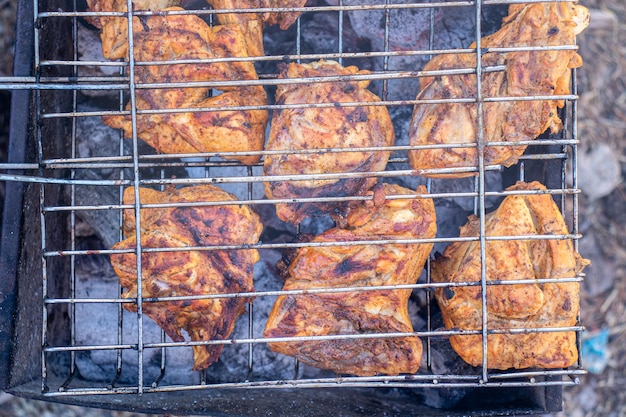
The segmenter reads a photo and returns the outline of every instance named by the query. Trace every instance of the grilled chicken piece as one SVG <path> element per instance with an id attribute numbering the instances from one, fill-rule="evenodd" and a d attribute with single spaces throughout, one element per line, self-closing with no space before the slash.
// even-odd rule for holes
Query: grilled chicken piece
<path id="1" fill-rule="evenodd" d="M 141 261 L 142 267 L 142 298 L 181 296 L 193 296 L 253 292 L 253 265 L 259 258 L 258 252 L 252 249 L 240 250 L 208 250 L 202 251 L 190 249 L 172 252 L 143 252 Z M 141 244 L 143 248 L 185 248 L 197 246 L 256 244 L 263 227 L 257 215 L 246 206 L 232 205 L 207 206 L 155 208 L 143 208 L 140 213 L 141 229 Z M 237 318 L 244 312 L 251 297 L 230 297 L 173 301 L 143 302 L 143 313 L 153 319 L 176 342 L 185 341 L 180 329 L 186 330 L 192 341 L 224 340 L 231 335 Z M 167 189 L 161 192 L 145 188 L 140 189 L 141 204 L 203 202 L 236 201 L 234 196 L 212 185 L 203 185 L 178 189 Z M 125 291 L 121 296 L 126 299 L 135 299 L 137 295 L 136 255 L 132 253 L 110 255 L 111 262 Z M 216 362 L 224 345 L 194 345 L 194 370 L 204 369 Z M 136 249 L 135 210 L 127 208 L 124 212 L 123 228 L 126 239 L 114 245 L 112 249 Z M 134 204 L 134 188 L 130 187 L 124 191 L 124 204 Z M 128 311 L 137 311 L 137 304 L 123 304 Z"/>
<path id="2" fill-rule="evenodd" d="M 87 17 L 87 19 L 90 23 L 102 30 L 101 35 L 103 57 L 111 60 L 122 59 L 128 57 L 128 22 L 126 17 L 103 16 Z M 126 0 L 87 0 L 88 11 L 95 12 L 127 12 L 127 4 Z M 180 6 L 181 0 L 135 0 L 132 2 L 134 11 L 155 11 L 175 6 Z"/>
<path id="3" fill-rule="evenodd" d="M 271 25 L 277 25 L 283 30 L 288 29 L 296 20 L 300 16 L 301 12 L 261 12 L 259 13 L 224 13 L 216 14 L 217 19 L 220 24 L 237 24 L 241 25 L 250 46 L 249 49 L 250 56 L 264 56 L 263 39 L 263 34 L 262 32 L 264 24 Z M 207 0 L 207 3 L 217 10 L 236 9 L 269 8 L 287 8 L 304 7 L 308 0 Z"/>
<path id="4" fill-rule="evenodd" d="M 579 283 L 573 282 L 518 284 L 506 284 L 512 280 L 574 278 L 589 262 L 574 251 L 571 240 L 555 239 L 545 240 L 514 239 L 486 241 L 486 278 L 488 282 L 502 281 L 502 284 L 488 286 L 486 299 L 488 330 L 524 329 L 576 326 L 579 309 Z M 576 335 L 574 331 L 532 332 L 515 334 L 491 334 L 487 336 L 487 367 L 498 369 L 539 367 L 546 368 L 561 368 L 571 366 L 577 360 Z M 563 235 L 568 233 L 566 224 L 551 196 L 547 194 L 509 195 L 504 199 L 499 208 L 485 217 L 485 236 L 530 236 Z M 478 330 L 482 329 L 482 291 L 480 285 L 438 288 L 434 293 L 442 311 L 445 325 L 447 329 Z M 480 242 L 453 242 L 432 265 L 432 280 L 440 283 L 481 282 Z M 456 335 L 450 337 L 451 346 L 466 362 L 474 366 L 482 365 L 482 335 Z M 480 226 L 478 218 L 471 216 L 468 223 L 461 228 L 461 237 L 478 237 Z M 507 191 L 547 190 L 538 182 L 527 183 L 519 182 Z"/>
<path id="5" fill-rule="evenodd" d="M 416 170 L 461 167 L 478 167 L 477 147 L 454 148 L 453 144 L 477 143 L 477 106 L 473 103 L 439 104 L 419 104 L 415 106 L 410 127 L 410 145 L 424 145 L 445 144 L 446 148 L 413 150 L 408 153 L 411 166 Z M 545 96 L 569 94 L 570 70 L 582 66 L 582 58 L 573 50 L 540 50 L 520 52 L 488 52 L 482 55 L 482 67 L 505 65 L 505 71 L 485 72 L 482 77 L 482 97 L 502 97 Z M 588 25 L 589 13 L 586 8 L 565 2 L 550 3 L 517 4 L 509 6 L 509 13 L 499 31 L 481 40 L 481 48 L 552 46 L 574 45 L 576 35 Z M 555 134 L 563 127 L 557 111 L 564 105 L 562 100 L 484 102 L 484 142 L 516 142 L 533 140 L 548 129 Z M 476 78 L 474 74 L 428 77 L 421 80 L 421 91 L 416 98 L 420 100 L 475 98 L 477 94 Z M 508 167 L 515 164 L 528 145 L 485 146 L 484 164 L 501 164 Z M 476 54 L 447 54 L 437 56 L 425 66 L 423 70 L 443 70 L 476 67 Z M 461 177 L 474 175 L 475 171 L 462 173 L 422 174 L 431 177 Z"/>
<path id="6" fill-rule="evenodd" d="M 201 108 L 214 108 L 216 111 L 200 111 L 177 113 L 140 114 L 137 118 L 137 136 L 160 153 L 235 152 L 262 151 L 264 143 L 268 114 L 267 110 L 227 110 L 233 106 L 267 105 L 267 96 L 262 86 L 223 87 L 223 93 L 214 97 L 209 97 L 212 89 L 202 86 L 183 88 L 153 88 L 136 90 L 136 105 L 138 110 Z M 192 15 L 155 15 L 140 19 L 134 18 L 134 53 L 136 61 L 159 61 L 240 57 L 247 57 L 247 45 L 241 28 L 236 25 L 209 27 L 202 19 Z M 136 83 L 186 83 L 210 81 L 256 80 L 258 76 L 252 62 L 235 62 L 183 63 L 156 65 L 139 65 L 135 67 Z M 118 116 L 104 116 L 103 121 L 110 127 L 123 129 L 125 137 L 132 138 L 132 125 L 130 117 Z M 246 164 L 257 163 L 261 155 L 222 155 L 227 159 L 234 159 Z M 176 6 L 163 11 L 182 10 Z"/>
<path id="7" fill-rule="evenodd" d="M 393 375 L 416 372 L 421 362 L 422 345 L 418 337 L 349 338 L 345 336 L 414 332 L 408 313 L 408 301 L 411 289 L 370 290 L 279 296 L 270 313 L 264 333 L 264 337 L 287 337 L 339 335 L 345 338 L 330 340 L 312 340 L 268 343 L 271 350 L 294 357 L 307 364 L 339 373 L 366 376 L 381 374 Z M 283 272 L 287 276 L 282 290 L 304 290 L 415 284 L 433 245 L 429 243 L 415 244 L 390 243 L 349 246 L 324 246 L 302 247 L 294 252 Z M 349 208 L 345 226 L 331 229 L 313 238 L 314 243 L 423 238 L 433 238 L 436 233 L 435 211 L 432 199 L 407 197 L 402 199 L 384 199 L 388 196 L 414 194 L 411 190 L 396 185 L 382 184 L 370 192 L 374 197 Z M 426 193 L 426 188 L 420 187 L 416 193 Z"/>
<path id="8" fill-rule="evenodd" d="M 389 157 L 389 151 L 378 151 L 297 153 L 317 149 L 323 151 L 329 148 L 352 148 L 390 146 L 394 143 L 394 132 L 392 122 L 386 107 L 378 105 L 368 107 L 367 103 L 379 103 L 380 99 L 366 88 L 370 81 L 358 81 L 343 80 L 331 82 L 316 82 L 278 85 L 276 96 L 277 104 L 295 104 L 303 107 L 275 110 L 273 116 L 266 150 L 291 151 L 287 154 L 266 155 L 264 162 L 264 175 L 291 175 L 333 173 L 352 173 L 384 170 Z M 301 181 L 274 181 L 265 183 L 265 193 L 268 198 L 344 197 L 364 194 L 378 182 L 375 177 L 340 179 L 313 179 Z M 280 79 L 290 79 L 305 77 L 346 76 L 370 73 L 352 66 L 345 68 L 333 61 L 320 61 L 309 64 L 292 63 L 281 68 Z M 337 211 L 346 206 L 344 202 L 277 204 L 277 215 L 282 220 L 296 224 L 302 221 L 306 216 Z M 344 103 L 348 102 L 363 103 L 361 106 L 315 108 L 306 106 L 312 103 Z"/>

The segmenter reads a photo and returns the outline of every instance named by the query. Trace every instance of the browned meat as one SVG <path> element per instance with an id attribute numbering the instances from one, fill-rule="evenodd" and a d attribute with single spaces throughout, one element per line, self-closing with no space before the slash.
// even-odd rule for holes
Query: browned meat
<path id="1" fill-rule="evenodd" d="M 579 284 L 575 282 L 563 282 L 535 284 L 507 284 L 511 279 L 574 278 L 588 263 L 574 249 L 571 240 L 539 240 L 517 239 L 513 240 L 492 240 L 486 242 L 486 278 L 488 282 L 503 281 L 503 285 L 489 285 L 487 293 L 488 330 L 524 329 L 575 326 L 579 311 Z M 535 367 L 560 368 L 572 365 L 577 360 L 576 332 L 534 332 L 516 334 L 492 334 L 488 336 L 487 347 L 488 367 L 499 369 Z M 533 195 L 508 195 L 496 210 L 485 217 L 485 236 L 563 235 L 568 233 L 566 224 L 551 196 L 547 194 Z M 439 288 L 434 292 L 443 314 L 445 326 L 449 329 L 478 330 L 482 329 L 482 293 L 480 285 Z M 432 278 L 434 282 L 450 283 L 465 282 L 479 282 L 481 278 L 480 242 L 454 242 L 447 247 L 443 255 L 432 264 Z M 482 365 L 482 335 L 457 335 L 449 337 L 452 347 L 465 361 L 474 366 Z M 461 237 L 478 236 L 480 227 L 478 218 L 471 216 L 468 223 L 461 228 Z M 546 190 L 539 182 L 525 183 L 520 182 L 507 191 Z"/>
<path id="2" fill-rule="evenodd" d="M 352 173 L 384 170 L 389 157 L 389 151 L 377 151 L 302 153 L 297 151 L 316 149 L 391 146 L 394 141 L 394 129 L 388 112 L 385 106 L 368 106 L 367 103 L 377 103 L 381 100 L 366 88 L 370 81 L 347 81 L 317 82 L 279 85 L 276 94 L 277 104 L 295 104 L 303 107 L 275 110 L 273 116 L 266 150 L 294 151 L 289 154 L 266 155 L 264 163 L 264 175 L 290 175 L 330 173 Z M 341 197 L 363 194 L 373 187 L 378 180 L 374 177 L 345 179 L 314 179 L 302 181 L 274 181 L 265 183 L 265 193 L 268 198 Z M 352 66 L 345 68 L 333 61 L 319 61 L 309 64 L 291 64 L 282 67 L 279 78 L 319 77 L 370 73 Z M 342 208 L 346 204 L 333 202 L 318 203 L 277 204 L 277 215 L 282 220 L 297 224 L 307 216 L 323 212 L 329 213 Z M 315 108 L 306 106 L 312 103 L 343 103 L 348 102 L 365 103 L 361 106 Z"/>
<path id="3" fill-rule="evenodd" d="M 101 16 L 87 18 L 91 23 L 102 30 L 101 35 L 103 57 L 111 60 L 122 59 L 128 57 L 128 22 L 126 17 Z M 87 0 L 88 10 L 94 12 L 128 12 L 126 0 Z M 181 0 L 135 0 L 132 2 L 134 11 L 154 11 L 180 5 Z"/>
<path id="4" fill-rule="evenodd" d="M 142 298 L 220 294 L 230 294 L 254 291 L 253 280 L 253 265 L 259 258 L 258 251 L 251 250 L 189 250 L 173 252 L 142 252 Z M 141 210 L 141 243 L 143 248 L 183 248 L 199 246 L 256 244 L 262 230 L 262 225 L 257 215 L 246 206 L 232 205 L 157 208 L 145 208 Z M 186 330 L 192 341 L 222 340 L 230 337 L 237 318 L 244 312 L 251 297 L 233 297 L 160 302 L 143 302 L 143 312 L 161 326 L 169 337 L 178 342 L 185 341 L 180 329 Z M 168 189 L 163 192 L 145 188 L 140 189 L 140 200 L 142 204 L 194 202 L 235 201 L 233 196 L 212 185 L 203 185 L 178 189 Z M 124 289 L 123 298 L 132 299 L 137 298 L 137 281 L 136 258 L 135 253 L 111 254 L 110 259 Z M 205 369 L 217 360 L 224 345 L 194 345 L 194 370 Z M 135 211 L 127 208 L 124 212 L 124 231 L 126 238 L 111 249 L 132 249 L 136 248 Z M 134 204 L 134 187 L 124 191 L 124 204 Z M 123 304 L 128 311 L 136 311 L 137 304 Z"/>
<path id="5" fill-rule="evenodd" d="M 247 40 L 250 46 L 249 49 L 250 56 L 263 56 L 264 52 L 262 34 L 264 24 L 271 25 L 277 25 L 284 30 L 289 28 L 296 20 L 300 16 L 301 12 L 281 12 L 277 13 L 269 12 L 263 12 L 261 13 L 221 13 L 216 15 L 217 19 L 220 24 L 239 24 L 243 29 Z M 308 0 L 207 0 L 207 3 L 217 10 L 236 9 L 267 8 L 289 8 L 304 7 Z"/>
<path id="6" fill-rule="evenodd" d="M 153 88 L 136 90 L 136 105 L 139 110 L 196 108 L 214 108 L 218 110 L 177 113 L 166 113 L 139 115 L 137 119 L 137 136 L 161 153 L 231 152 L 262 151 L 264 143 L 268 114 L 267 110 L 227 110 L 233 106 L 266 105 L 268 100 L 262 86 L 232 87 L 223 87 L 223 93 L 214 97 L 208 97 L 211 92 L 210 88 L 198 86 L 191 88 Z M 160 61 L 238 57 L 247 57 L 247 46 L 241 29 L 236 25 L 209 27 L 202 19 L 192 15 L 156 15 L 134 20 L 135 61 Z M 136 83 L 169 83 L 215 81 L 250 80 L 258 79 L 252 62 L 239 62 L 185 63 L 135 66 Z M 106 116 L 102 118 L 108 126 L 123 129 L 126 137 L 132 137 L 132 125 L 130 117 Z M 246 164 L 254 164 L 260 159 L 260 155 L 222 155 L 228 159 L 234 159 Z M 169 8 L 164 10 L 183 10 L 179 8 Z"/>
<path id="7" fill-rule="evenodd" d="M 409 152 L 410 163 L 415 170 L 427 169 L 478 166 L 477 147 L 458 148 L 451 145 L 477 143 L 477 105 L 473 103 L 420 104 L 415 106 L 410 128 L 410 145 L 423 145 L 446 144 L 446 148 L 413 150 Z M 505 71 L 482 73 L 482 96 L 487 97 L 519 97 L 535 95 L 544 96 L 569 94 L 570 70 L 582 66 L 582 59 L 574 50 L 520 51 L 518 52 L 488 52 L 482 55 L 482 67 L 505 65 Z M 481 40 L 481 48 L 573 45 L 576 37 L 588 24 L 589 14 L 586 8 L 567 2 L 547 3 L 512 4 L 500 30 Z M 555 134 L 563 127 L 557 109 L 563 107 L 563 100 L 535 100 L 484 102 L 484 123 L 483 136 L 485 142 L 516 142 L 533 140 L 548 129 Z M 427 77 L 421 80 L 422 89 L 417 100 L 475 98 L 477 94 L 476 78 L 474 74 Z M 424 70 L 440 70 L 476 67 L 476 54 L 447 54 L 437 56 L 425 66 Z M 514 165 L 527 145 L 512 146 L 486 146 L 484 156 L 485 164 Z M 458 177 L 474 175 L 474 172 L 444 174 L 423 174 L 432 177 Z"/>
<path id="8" fill-rule="evenodd" d="M 335 335 L 369 335 L 379 333 L 414 332 L 407 310 L 411 289 L 393 289 L 279 296 L 270 314 L 264 333 L 265 337 L 322 336 Z M 325 288 L 365 287 L 416 283 L 433 244 L 402 244 L 392 243 L 349 246 L 324 246 L 302 247 L 294 252 L 285 271 L 286 279 L 283 290 L 307 290 Z M 420 365 L 422 346 L 418 336 L 398 337 L 278 342 L 269 343 L 269 347 L 274 351 L 295 357 L 307 364 L 341 373 L 363 376 L 379 374 L 415 373 Z M 434 238 L 436 231 L 434 204 L 430 198 L 384 199 L 390 195 L 414 194 L 411 190 L 396 185 L 382 184 L 373 191 L 374 198 L 351 207 L 348 212 L 345 226 L 331 229 L 312 239 L 315 243 L 399 239 Z M 420 187 L 416 193 L 426 193 L 426 188 Z"/>

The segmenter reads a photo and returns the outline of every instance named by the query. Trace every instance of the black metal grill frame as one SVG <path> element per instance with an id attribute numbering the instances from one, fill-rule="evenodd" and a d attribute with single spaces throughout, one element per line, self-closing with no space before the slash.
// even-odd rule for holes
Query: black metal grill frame
<path id="1" fill-rule="evenodd" d="M 76 110 L 76 94 L 82 89 L 117 88 L 110 84 L 97 84 L 103 80 L 80 80 L 75 75 L 76 65 L 84 65 L 77 60 L 75 44 L 68 49 L 67 41 L 75 41 L 77 20 L 82 13 L 52 11 L 64 6 L 25 1 L 20 3 L 15 76 L 2 80 L 0 88 L 12 90 L 11 148 L 8 163 L 0 166 L 6 173 L 0 179 L 8 182 L 2 234 L 1 271 L 7 279 L 2 282 L 4 323 L 0 333 L 3 346 L 0 373 L 2 389 L 27 397 L 104 407 L 156 411 L 167 409 L 173 412 L 217 412 L 226 415 L 251 415 L 268 411 L 281 415 L 326 415 L 331 410 L 340 415 L 359 415 L 362 410 L 395 413 L 460 414 L 470 411 L 483 415 L 534 413 L 561 410 L 561 387 L 578 384 L 578 376 L 584 373 L 580 362 L 574 369 L 491 372 L 485 368 L 475 375 L 425 375 L 369 378 L 343 377 L 308 380 L 242 381 L 235 383 L 207 384 L 203 381 L 182 386 L 161 386 L 158 380 L 145 383 L 140 359 L 137 385 L 117 386 L 115 376 L 109 384 L 93 384 L 76 374 L 75 351 L 100 349 L 137 350 L 139 356 L 144 348 L 164 349 L 179 344 L 166 342 L 150 345 L 76 346 L 72 339 L 74 330 L 64 331 L 60 322 L 49 313 L 67 314 L 72 327 L 75 303 L 113 302 L 121 305 L 121 299 L 78 300 L 74 296 L 73 259 L 93 252 L 78 250 L 73 242 L 76 211 L 103 207 L 76 207 L 60 189 L 91 182 L 73 179 L 77 169 L 125 165 L 137 173 L 140 166 L 156 164 L 163 167 L 180 165 L 173 158 L 138 155 L 81 160 L 70 154 L 60 158 L 45 158 L 46 154 L 61 155 L 66 146 L 65 138 L 75 138 L 75 118 L 85 116 Z M 578 193 L 576 173 L 576 78 L 574 73 L 572 94 L 561 98 L 568 101 L 564 114 L 565 128 L 560 138 L 540 139 L 532 144 L 546 151 L 524 155 L 515 175 L 518 179 L 540 179 L 547 185 L 563 211 L 571 216 L 572 234 L 561 237 L 578 240 Z M 455 388 L 486 390 L 489 396 L 506 398 L 504 403 L 494 399 L 464 404 L 460 410 L 434 410 L 419 403 L 408 391 L 437 389 L 443 392 Z M 246 176 L 239 178 L 212 177 L 189 179 L 153 178 L 141 181 L 142 185 L 186 184 L 207 182 L 248 184 L 250 190 L 244 204 L 270 204 L 282 201 L 260 201 L 252 197 L 251 185 L 265 180 L 248 168 Z M 474 189 L 458 195 L 475 196 L 477 214 L 484 213 L 484 197 L 505 194 L 485 191 L 484 171 L 498 168 L 479 165 Z M 482 5 L 511 3 L 506 1 L 471 1 L 413 5 L 411 7 L 472 6 L 479 18 Z M 456 332 L 428 329 L 415 332 L 429 342 L 431 337 L 448 336 Z M 40 58 L 40 51 L 55 48 L 64 59 L 45 61 Z M 340 14 L 359 7 L 343 6 L 306 9 L 308 13 L 335 10 Z M 368 77 L 384 79 L 417 75 L 383 72 Z M 382 177 L 409 175 L 413 172 L 387 171 L 367 174 Z M 355 56 L 342 52 L 340 40 L 337 54 L 324 54 L 321 58 L 340 59 Z M 223 162 L 208 160 L 213 154 L 201 154 L 208 161 L 197 164 L 207 168 L 223 166 Z M 248 339 L 235 341 L 252 345 L 268 341 L 251 334 Z M 63 351 L 68 358 L 49 366 L 50 357 Z M 139 179 L 121 179 L 114 186 L 139 185 Z M 279 82 L 270 76 L 261 78 L 261 83 L 268 86 Z M 277 411 L 276 397 L 292 405 Z M 310 401 L 325 402 L 320 409 L 306 408 Z M 415 284 L 415 289 L 433 289 L 434 283 Z M 130 81 L 121 78 L 118 88 L 127 89 Z M 311 59 L 319 57 L 297 54 L 290 59 Z M 57 286 L 64 287 L 65 296 L 57 296 Z M 60 344 L 57 333 L 70 337 Z M 568 169 L 573 173 L 571 185 L 567 184 Z M 75 51 L 73 58 L 62 55 L 67 50 Z M 581 325 L 561 330 L 582 331 Z M 36 360 L 31 351 L 35 346 L 40 355 Z M 393 52 L 383 51 L 379 54 L 387 59 Z M 284 244 L 283 248 L 295 248 L 302 244 Z M 406 151 L 406 147 L 394 146 L 392 151 Z M 47 37 L 53 33 L 64 34 L 54 39 Z M 386 101 L 389 106 L 408 104 Z M 388 4 L 380 7 L 389 11 L 393 6 Z M 230 249 L 226 247 L 208 247 L 203 249 Z M 580 282 L 583 277 L 572 277 L 572 281 Z M 430 54 L 434 51 L 415 51 L 421 54 Z M 383 97 L 385 101 L 386 84 L 384 80 Z M 496 70 L 479 68 L 470 71 Z"/>

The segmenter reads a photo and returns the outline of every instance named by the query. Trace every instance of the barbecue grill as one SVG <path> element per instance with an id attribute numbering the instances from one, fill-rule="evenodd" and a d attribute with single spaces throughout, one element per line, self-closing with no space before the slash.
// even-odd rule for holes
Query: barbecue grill
<path id="1" fill-rule="evenodd" d="M 85 54 L 101 46 L 86 41 L 84 34 L 98 34 L 84 18 L 96 15 L 78 1 L 26 0 L 19 3 L 15 76 L 1 79 L 0 88 L 12 90 L 11 132 L 8 162 L 1 164 L 0 180 L 6 181 L 1 253 L 2 282 L 0 388 L 19 396 L 96 407 L 177 414 L 315 416 L 332 415 L 502 415 L 542 413 L 562 410 L 562 388 L 578 384 L 584 371 L 580 359 L 575 367 L 554 370 L 534 369 L 501 371 L 465 366 L 448 346 L 448 338 L 462 330 L 445 330 L 434 298 L 428 263 L 418 283 L 411 286 L 415 333 L 424 342 L 424 358 L 416 375 L 355 377 L 309 369 L 292 358 L 270 355 L 262 331 L 268 307 L 281 292 L 281 281 L 271 268 L 282 251 L 303 246 L 293 238 L 300 232 L 312 232 L 329 226 L 326 218 L 303 223 L 300 230 L 271 220 L 271 205 L 293 201 L 264 199 L 262 165 L 245 166 L 209 153 L 190 155 L 158 155 L 139 141 L 105 129 L 99 119 L 103 114 L 120 113 L 137 88 L 164 88 L 168 85 L 135 86 L 127 62 L 112 62 Z M 486 51 L 466 49 L 471 41 L 497 28 L 510 0 L 412 2 L 390 0 L 355 2 L 338 0 L 310 2 L 294 25 L 286 31 L 268 27 L 265 34 L 266 56 L 254 58 L 261 83 L 272 97 L 275 86 L 282 82 L 313 82 L 317 79 L 278 80 L 276 65 L 284 60 L 306 62 L 323 58 L 372 69 L 372 73 L 358 77 L 372 80 L 372 85 L 392 114 L 397 138 L 386 172 L 359 173 L 411 186 L 425 183 L 438 208 L 439 234 L 431 240 L 439 250 L 458 239 L 458 228 L 471 211 L 481 217 L 508 193 L 502 190 L 517 180 L 540 180 L 557 202 L 572 232 L 555 238 L 578 240 L 576 78 L 574 73 L 571 95 L 562 96 L 564 129 L 557 135 L 543 135 L 531 144 L 516 166 L 507 169 L 480 163 L 473 178 L 456 181 L 419 178 L 407 163 L 408 143 L 402 141 L 415 100 L 421 65 L 433 55 L 451 50 L 480 54 Z M 202 372 L 191 372 L 191 346 L 200 342 L 173 342 L 140 312 L 132 314 L 121 308 L 127 302 L 108 262 L 111 244 L 121 239 L 121 211 L 131 207 L 121 204 L 122 190 L 128 186 L 190 185 L 203 183 L 218 184 L 261 213 L 266 229 L 258 246 L 262 260 L 255 270 L 256 297 L 230 339 L 205 342 L 226 345 L 220 362 Z M 416 15 L 426 23 L 410 48 L 398 46 L 397 22 Z M 469 23 L 467 35 L 439 36 L 455 29 L 441 24 L 447 15 L 464 17 Z M 382 19 L 379 39 L 359 31 L 357 15 Z M 216 11 L 190 1 L 186 9 L 212 23 Z M 581 332 L 581 325 L 550 330 Z M 213 246 L 201 250 L 231 250 L 237 248 Z M 274 111 L 282 106 L 273 102 L 263 107 Z M 254 9 L 245 12 L 278 11 L 282 9 Z M 328 179 L 356 174 L 327 174 Z M 234 80 L 220 84 L 236 86 L 242 81 Z M 537 236 L 516 236 L 529 241 Z M 357 200 L 370 197 L 336 197 Z M 483 328 L 483 345 L 489 331 Z M 479 68 L 494 72 L 503 68 Z M 565 279 L 580 282 L 581 276 Z"/>

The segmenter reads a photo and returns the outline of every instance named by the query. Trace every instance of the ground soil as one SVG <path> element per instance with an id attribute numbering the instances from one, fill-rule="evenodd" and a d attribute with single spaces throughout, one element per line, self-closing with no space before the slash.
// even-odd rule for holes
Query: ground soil
<path id="1" fill-rule="evenodd" d="M 581 152 L 592 152 L 596 149 L 607 146 L 612 150 L 610 160 L 599 163 L 581 160 L 591 165 L 584 167 L 585 172 L 600 172 L 605 162 L 615 162 L 621 172 L 612 191 L 607 196 L 599 197 L 593 195 L 593 181 L 586 185 L 580 200 L 580 229 L 588 243 L 581 244 L 581 251 L 586 248 L 595 264 L 588 271 L 581 298 L 582 307 L 581 316 L 583 324 L 588 328 L 587 334 L 603 329 L 608 330 L 609 336 L 606 352 L 608 356 L 608 364 L 600 374 L 591 373 L 581 378 L 580 386 L 565 390 L 564 415 L 586 416 L 603 415 L 626 416 L 626 308 L 626 188 L 621 179 L 626 177 L 626 3 L 622 0 L 587 0 L 579 2 L 592 10 L 591 26 L 578 38 L 580 53 L 584 60 L 584 65 L 578 72 L 578 86 L 580 97 L 578 108 L 578 126 Z M 593 173 L 592 177 L 599 183 L 601 176 L 595 177 Z"/>

